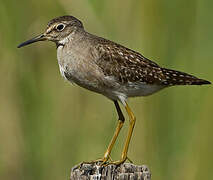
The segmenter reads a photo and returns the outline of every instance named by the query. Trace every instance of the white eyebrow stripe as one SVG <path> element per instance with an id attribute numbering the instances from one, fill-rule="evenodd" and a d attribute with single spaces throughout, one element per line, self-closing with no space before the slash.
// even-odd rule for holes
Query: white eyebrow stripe
<path id="1" fill-rule="evenodd" d="M 51 32 L 51 30 L 55 28 L 55 24 L 54 26 L 50 26 L 46 31 L 47 34 Z"/>
<path id="2" fill-rule="evenodd" d="M 62 23 L 56 23 L 47 28 L 46 32 L 47 34 L 51 32 L 54 28 L 57 28 L 55 27 L 59 24 L 64 24 L 62 25 L 67 26 L 69 24 L 64 21 L 60 22 Z"/>

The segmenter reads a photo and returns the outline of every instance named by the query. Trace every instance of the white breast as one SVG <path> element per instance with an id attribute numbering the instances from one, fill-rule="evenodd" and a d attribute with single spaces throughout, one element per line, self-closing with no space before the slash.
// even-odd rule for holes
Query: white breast
<path id="1" fill-rule="evenodd" d="M 67 80 L 66 76 L 65 75 L 65 71 L 64 67 L 59 64 L 60 74 L 61 72 L 62 77 L 66 79 Z"/>
<path id="2" fill-rule="evenodd" d="M 65 69 L 66 71 L 65 66 L 63 59 L 62 52 L 63 46 L 59 46 L 57 49 L 57 57 L 59 66 L 60 72 L 63 78 L 64 77 L 66 80 L 65 74 Z"/>

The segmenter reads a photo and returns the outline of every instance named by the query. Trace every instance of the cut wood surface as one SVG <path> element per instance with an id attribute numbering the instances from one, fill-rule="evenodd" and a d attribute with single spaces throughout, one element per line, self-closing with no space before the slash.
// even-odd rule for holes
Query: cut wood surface
<path id="1" fill-rule="evenodd" d="M 136 165 L 129 163 L 125 163 L 118 166 L 110 164 L 108 165 L 102 166 L 101 167 L 99 162 L 97 163 L 93 163 L 89 164 L 87 163 L 83 163 L 72 168 L 71 173 L 70 179 L 73 180 L 151 180 L 151 175 L 150 171 L 146 165 Z"/>

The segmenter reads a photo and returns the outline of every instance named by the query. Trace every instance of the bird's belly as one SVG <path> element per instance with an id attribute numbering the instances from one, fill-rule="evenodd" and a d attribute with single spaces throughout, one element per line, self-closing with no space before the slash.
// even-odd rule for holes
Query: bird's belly
<path id="1" fill-rule="evenodd" d="M 59 64 L 60 71 L 62 76 L 67 80 L 72 83 L 74 83 L 84 88 L 97 93 L 100 93 L 108 97 L 108 98 L 116 100 L 123 96 L 127 98 L 129 97 L 146 96 L 150 95 L 164 88 L 165 88 L 165 86 L 159 85 L 152 85 L 141 83 L 135 83 L 121 84 L 117 83 L 116 87 L 111 87 L 113 86 L 108 87 L 102 84 L 99 80 L 94 77 L 84 73 L 77 71 L 73 70 L 69 70 L 65 67 L 67 66 L 62 66 Z"/>
<path id="2" fill-rule="evenodd" d="M 126 95 L 128 97 L 147 96 L 150 95 L 166 87 L 162 85 L 153 85 L 142 83 L 129 83 L 131 84 L 126 84 L 126 85 L 120 88 L 120 91 Z"/>
<path id="3" fill-rule="evenodd" d="M 71 69 L 69 65 L 69 69 L 66 65 L 60 65 L 59 63 L 59 67 L 61 75 L 66 79 L 64 80 L 68 80 L 69 82 L 77 84 L 79 86 L 94 92 L 98 93 L 102 93 L 102 89 L 100 87 L 100 81 L 95 77 L 89 73 L 82 71 L 78 69 L 72 68 Z"/>

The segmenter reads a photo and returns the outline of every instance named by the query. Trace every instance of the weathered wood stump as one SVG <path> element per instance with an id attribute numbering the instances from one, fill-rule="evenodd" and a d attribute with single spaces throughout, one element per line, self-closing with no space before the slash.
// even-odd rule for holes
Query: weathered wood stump
<path id="1" fill-rule="evenodd" d="M 110 165 L 102 166 L 98 165 L 101 163 L 95 163 L 91 164 L 83 163 L 85 164 L 78 165 L 72 168 L 71 173 L 70 179 L 73 180 L 151 180 L 151 174 L 147 166 L 145 165 L 140 165 L 140 166 L 129 163 L 125 163 L 118 166 L 109 164 Z"/>

